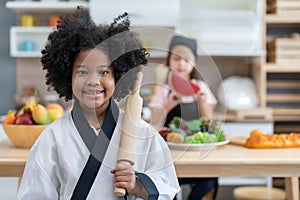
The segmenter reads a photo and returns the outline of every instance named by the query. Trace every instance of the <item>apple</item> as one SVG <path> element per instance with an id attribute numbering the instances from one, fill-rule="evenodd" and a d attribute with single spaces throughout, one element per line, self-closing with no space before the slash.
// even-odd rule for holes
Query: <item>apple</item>
<path id="1" fill-rule="evenodd" d="M 34 101 L 30 101 L 32 102 L 27 102 L 23 108 L 23 112 L 26 113 L 32 114 L 30 113 L 32 113 L 32 109 L 36 106 L 36 102 Z"/>
<path id="2" fill-rule="evenodd" d="M 46 108 L 47 109 L 50 116 L 51 122 L 52 122 L 61 117 L 64 115 L 64 110 L 62 106 L 60 104 L 56 103 L 51 103 L 47 105 Z"/>
<path id="3" fill-rule="evenodd" d="M 32 113 L 32 117 L 35 123 L 40 124 L 50 124 L 51 122 L 50 116 L 47 109 L 43 105 L 39 104 L 37 104 L 37 105 L 33 107 L 31 111 Z"/>
<path id="4" fill-rule="evenodd" d="M 29 113 L 24 113 L 20 115 L 16 118 L 15 123 L 15 124 L 20 125 L 30 125 L 34 124 L 32 117 Z"/>
<path id="5" fill-rule="evenodd" d="M 64 115 L 64 111 L 63 113 L 60 109 L 48 109 L 48 111 L 51 121 L 52 122 L 59 118 L 60 118 Z"/>
<path id="6" fill-rule="evenodd" d="M 160 131 L 159 129 L 159 134 L 162 136 L 165 141 L 167 141 L 167 135 L 173 131 L 171 129 L 167 127 L 163 127 Z"/>
<path id="7" fill-rule="evenodd" d="M 60 112 L 64 113 L 64 109 L 60 104 L 56 103 L 51 103 L 47 105 L 46 108 L 47 110 L 52 109 L 56 109 L 60 110 Z"/>

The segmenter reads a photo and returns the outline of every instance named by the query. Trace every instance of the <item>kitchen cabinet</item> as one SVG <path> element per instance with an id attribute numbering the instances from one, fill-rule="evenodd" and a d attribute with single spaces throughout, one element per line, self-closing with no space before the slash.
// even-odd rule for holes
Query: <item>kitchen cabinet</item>
<path id="1" fill-rule="evenodd" d="M 61 1 L 57 2 L 37 2 L 7 1 L 6 7 L 17 13 L 17 19 L 16 26 L 11 28 L 10 33 L 10 53 L 11 57 L 38 58 L 41 56 L 40 51 L 44 45 L 48 35 L 53 29 L 47 25 L 50 15 L 60 15 L 72 11 L 79 5 L 87 8 L 91 16 L 96 23 L 110 23 L 119 15 L 124 13 L 124 11 L 129 12 L 131 23 L 135 30 L 141 34 L 141 39 L 145 47 L 151 46 L 151 56 L 158 57 L 162 57 L 166 56 L 166 51 L 169 40 L 174 33 L 174 28 L 178 21 L 179 5 L 179 1 L 170 0 L 166 1 L 149 2 L 145 1 L 142 5 L 139 1 L 133 0 L 121 2 L 115 0 L 107 2 L 92 0 L 88 2 L 81 1 L 75 2 L 65 2 Z M 34 16 L 37 20 L 37 25 L 33 27 L 20 27 L 20 21 L 23 14 L 29 14 Z M 33 43 L 35 47 L 33 51 L 22 51 L 21 42 L 27 40 Z M 158 32 L 159 32 L 160 37 L 156 37 Z"/>
<path id="2" fill-rule="evenodd" d="M 211 56 L 259 56 L 264 55 L 263 42 L 263 8 L 262 0 L 249 1 L 227 0 L 223 1 L 187 0 L 146 1 L 141 2 L 137 0 L 123 1 L 112 0 L 108 2 L 101 0 L 91 0 L 88 2 L 81 1 L 77 2 L 37 2 L 7 1 L 6 7 L 16 12 L 19 20 L 21 15 L 30 13 L 39 18 L 40 23 L 39 26 L 44 26 L 48 24 L 46 17 L 52 15 L 64 13 L 73 10 L 77 5 L 81 5 L 89 9 L 90 14 L 96 23 L 109 23 L 116 17 L 125 11 L 129 13 L 131 21 L 132 27 L 138 27 L 140 32 L 142 32 L 141 37 L 146 47 L 151 47 L 151 56 L 158 57 L 164 57 L 171 37 L 175 33 L 182 33 L 197 38 L 202 49 L 198 54 L 207 54 Z M 17 51 L 20 47 L 19 40 L 13 40 L 11 43 L 11 56 L 16 57 L 37 57 L 40 55 L 35 52 L 23 54 Z M 25 31 L 21 29 L 14 29 L 11 34 L 17 38 L 21 37 Z M 41 31 L 39 36 L 41 39 L 46 37 L 48 32 L 45 29 Z M 35 35 L 39 32 L 35 30 Z M 39 46 L 36 47 L 38 52 Z M 141 30 L 143 28 L 148 30 Z M 17 22 L 17 25 L 21 23 Z"/>
<path id="3" fill-rule="evenodd" d="M 279 133 L 288 132 L 299 132 L 300 128 L 300 75 L 300 64 L 299 60 L 300 54 L 300 41 L 299 37 L 300 29 L 300 16 L 299 1 L 290 1 L 276 0 L 274 1 L 265 1 L 267 2 L 265 6 L 265 33 L 264 42 L 267 53 L 259 67 L 257 67 L 257 71 L 261 71 L 256 75 L 261 83 L 260 94 L 262 105 L 264 107 L 272 108 L 275 122 L 274 131 Z M 292 39 L 292 35 L 297 37 L 296 39 Z M 278 41 L 276 45 L 274 41 Z"/>
<path id="4" fill-rule="evenodd" d="M 6 7 L 12 10 L 16 13 L 17 17 L 16 26 L 11 27 L 10 32 L 10 54 L 12 57 L 37 58 L 41 56 L 40 52 L 46 41 L 49 34 L 54 29 L 49 26 L 49 17 L 53 15 L 61 15 L 64 13 L 72 11 L 76 8 L 77 4 L 87 8 L 89 7 L 89 2 L 77 1 L 79 2 L 65 2 L 61 1 L 57 2 L 53 2 L 21 1 L 6 1 Z M 28 15 L 32 16 L 35 20 L 35 26 L 29 27 L 25 27 L 21 26 L 21 19 L 23 15 Z M 33 47 L 30 50 L 22 49 L 22 42 L 30 42 Z"/>
<path id="5" fill-rule="evenodd" d="M 141 40 L 143 44 L 149 51 L 151 57 L 163 58 L 167 55 L 167 51 L 170 39 L 174 34 L 176 25 L 178 24 L 179 17 L 180 4 L 180 0 L 166 0 L 162 1 L 158 0 L 147 1 L 143 0 L 128 0 L 124 1 L 114 0 L 107 1 L 101 0 L 90 0 L 90 7 L 89 11 L 91 16 L 96 23 L 103 23 L 108 24 L 112 22 L 114 18 L 126 12 L 128 13 L 131 25 L 131 30 L 138 32 Z"/>
<path id="6" fill-rule="evenodd" d="M 12 27 L 10 30 L 10 55 L 13 57 L 33 57 L 33 58 L 37 57 L 37 58 L 41 56 L 41 50 L 44 46 L 48 36 L 51 31 L 53 31 L 53 28 L 44 26 L 42 27 L 34 27 L 30 28 L 26 27 L 16 26 L 17 27 Z M 22 48 L 22 44 L 27 43 L 25 42 L 30 42 L 33 46 L 30 50 L 26 50 L 26 46 Z"/>
<path id="7" fill-rule="evenodd" d="M 14 11 L 17 16 L 16 26 L 10 28 L 10 55 L 18 59 L 17 68 L 28 64 L 32 66 L 36 65 L 37 61 L 31 60 L 23 60 L 28 58 L 39 59 L 41 50 L 48 35 L 53 29 L 49 25 L 49 15 L 61 15 L 66 12 L 72 11 L 77 5 L 81 5 L 89 10 L 96 23 L 108 22 L 122 12 L 127 11 L 131 16 L 133 29 L 140 33 L 140 37 L 146 47 L 150 48 L 150 60 L 159 64 L 166 57 L 169 41 L 174 33 L 181 33 L 198 39 L 200 48 L 199 47 L 200 65 L 203 63 L 202 54 L 207 54 L 215 61 L 223 78 L 233 75 L 242 75 L 251 76 L 256 82 L 259 99 L 259 108 L 274 108 L 274 116 L 276 120 L 288 121 L 292 119 L 300 120 L 300 107 L 285 108 L 273 106 L 279 102 L 286 101 L 290 106 L 296 104 L 300 99 L 298 90 L 295 85 L 299 85 L 300 67 L 291 67 L 287 65 L 267 62 L 266 49 L 266 44 L 269 39 L 269 28 L 281 26 L 300 27 L 300 18 L 291 15 L 265 14 L 267 9 L 266 1 L 260 0 L 249 1 L 245 0 L 206 1 L 202 0 L 173 0 L 148 2 L 147 6 L 136 0 L 121 2 L 114 0 L 107 2 L 91 0 L 78 2 L 70 1 L 49 2 L 43 1 L 6 1 L 6 7 Z M 37 24 L 33 27 L 21 27 L 20 19 L 23 14 L 30 14 L 37 18 Z M 22 51 L 21 45 L 24 40 L 34 41 L 35 47 L 34 51 Z M 271 93 L 281 87 L 287 87 L 286 92 L 293 90 L 293 95 Z M 297 76 L 291 81 L 285 81 L 277 80 L 278 75 L 286 77 L 290 75 Z M 215 85 L 212 89 L 216 95 Z M 207 79 L 215 80 L 213 76 Z"/>
<path id="8" fill-rule="evenodd" d="M 263 32 L 262 34 L 263 26 L 263 5 L 262 0 L 255 0 L 251 1 L 245 0 L 225 0 L 221 1 L 215 0 L 208 1 L 204 0 L 182 0 L 181 2 L 180 19 L 176 30 L 184 33 L 196 38 L 206 54 L 213 56 L 260 56 L 265 53 L 262 44 Z"/>
<path id="9" fill-rule="evenodd" d="M 111 23 L 112 19 L 126 12 L 129 14 L 132 26 L 145 26 L 168 27 L 173 27 L 177 25 L 179 15 L 179 11 L 180 7 L 179 0 L 163 0 L 165 1 L 157 0 L 148 1 L 134 0 L 128 0 L 124 1 L 114 0 L 107 1 L 103 0 L 90 0 L 90 14 L 94 21 L 98 23 Z"/>

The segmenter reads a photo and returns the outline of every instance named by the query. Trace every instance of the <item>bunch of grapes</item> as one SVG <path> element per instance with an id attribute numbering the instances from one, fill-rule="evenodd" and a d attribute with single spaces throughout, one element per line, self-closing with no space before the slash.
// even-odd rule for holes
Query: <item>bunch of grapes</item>
<path id="1" fill-rule="evenodd" d="M 186 121 L 179 117 L 174 117 L 168 126 L 163 128 L 159 131 L 162 137 L 166 140 L 168 134 L 172 132 L 175 133 L 181 134 L 184 138 L 184 143 L 196 144 L 207 143 L 219 142 L 224 141 L 225 137 L 222 130 L 221 129 L 221 120 L 217 119 L 215 119 L 201 118 L 196 120 Z"/>

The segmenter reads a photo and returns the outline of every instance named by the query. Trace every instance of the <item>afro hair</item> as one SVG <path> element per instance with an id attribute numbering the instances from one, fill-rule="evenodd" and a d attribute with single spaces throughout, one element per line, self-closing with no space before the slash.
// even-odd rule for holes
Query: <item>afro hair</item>
<path id="1" fill-rule="evenodd" d="M 142 46 L 137 34 L 129 30 L 130 24 L 127 13 L 119 16 L 109 25 L 96 25 L 89 16 L 88 12 L 81 7 L 77 7 L 76 11 L 61 17 L 60 21 L 58 22 L 57 29 L 50 34 L 44 49 L 42 51 L 41 61 L 43 68 L 46 72 L 46 83 L 48 86 L 48 90 L 53 88 L 59 95 L 59 97 L 63 98 L 67 101 L 72 99 L 72 73 L 73 63 L 78 53 L 82 50 L 87 50 L 95 48 L 100 48 L 105 52 L 106 52 L 111 62 L 109 67 L 113 70 L 115 80 L 117 86 L 113 96 L 118 100 L 128 95 L 133 88 L 136 78 L 136 73 L 141 70 L 141 65 L 146 65 L 148 53 L 146 51 Z M 117 83 L 121 78 L 126 84 L 117 84 Z M 128 73 L 129 71 L 134 73 Z"/>

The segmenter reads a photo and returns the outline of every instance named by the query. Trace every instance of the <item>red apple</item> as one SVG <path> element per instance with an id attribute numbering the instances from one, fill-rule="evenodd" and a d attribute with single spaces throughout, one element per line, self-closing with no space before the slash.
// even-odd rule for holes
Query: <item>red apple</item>
<path id="1" fill-rule="evenodd" d="M 33 120 L 31 115 L 28 113 L 23 113 L 25 114 L 20 114 L 22 115 L 18 116 L 15 122 L 15 124 L 22 125 L 31 125 L 33 124 Z"/>
<path id="2" fill-rule="evenodd" d="M 167 141 L 167 139 L 166 139 L 168 134 L 173 131 L 171 129 L 167 127 L 163 127 L 160 131 L 159 129 L 159 134 L 162 136 L 165 141 Z"/>

